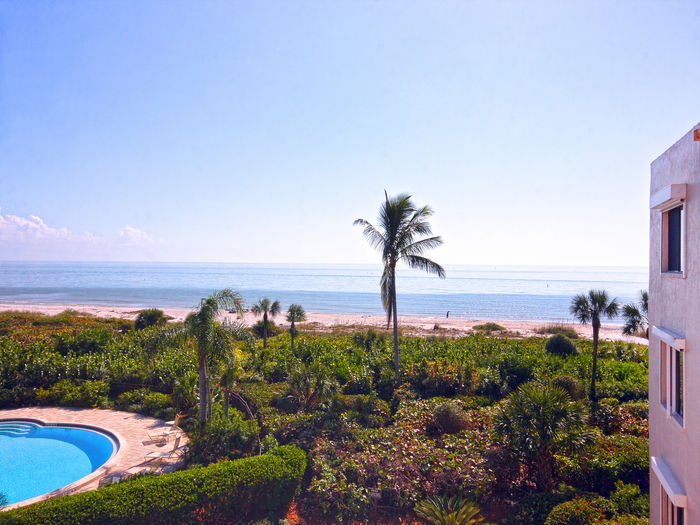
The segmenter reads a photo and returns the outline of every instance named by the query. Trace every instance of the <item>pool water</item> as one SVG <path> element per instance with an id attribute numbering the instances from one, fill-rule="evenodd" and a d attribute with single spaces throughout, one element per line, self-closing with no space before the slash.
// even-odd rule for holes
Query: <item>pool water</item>
<path id="1" fill-rule="evenodd" d="M 41 426 L 33 423 L 21 421 L 0 421 L 0 492 L 6 496 L 9 504 L 32 498 L 55 490 L 74 482 L 96 470 L 112 457 L 117 448 L 115 442 L 105 434 L 87 429 L 64 426 Z"/>

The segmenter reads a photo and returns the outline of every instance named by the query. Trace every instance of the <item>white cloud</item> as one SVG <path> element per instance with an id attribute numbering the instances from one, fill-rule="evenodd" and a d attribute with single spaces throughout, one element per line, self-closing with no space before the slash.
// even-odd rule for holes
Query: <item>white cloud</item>
<path id="1" fill-rule="evenodd" d="M 149 260 L 156 256 L 157 244 L 153 236 L 138 228 L 127 225 L 119 231 L 107 236 L 96 235 L 90 232 L 76 233 L 65 227 L 54 227 L 49 225 L 41 218 L 35 215 L 24 217 L 7 214 L 0 214 L 0 260 Z"/>
<path id="2" fill-rule="evenodd" d="M 119 235 L 122 240 L 128 244 L 150 244 L 154 242 L 153 237 L 149 234 L 142 230 L 126 225 L 123 230 L 119 231 Z"/>
<path id="3" fill-rule="evenodd" d="M 8 214 L 6 215 L 0 215 L 0 240 L 19 242 L 35 242 L 45 240 L 63 240 L 72 241 L 76 240 L 89 241 L 96 241 L 100 238 L 90 233 L 76 234 L 66 228 L 55 228 L 48 226 L 39 216 L 31 215 L 26 218 Z"/>

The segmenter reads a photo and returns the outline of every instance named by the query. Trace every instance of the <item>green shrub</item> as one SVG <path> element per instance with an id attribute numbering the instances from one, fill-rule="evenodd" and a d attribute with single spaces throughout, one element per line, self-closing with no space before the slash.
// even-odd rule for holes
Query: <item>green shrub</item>
<path id="1" fill-rule="evenodd" d="M 575 344 L 568 338 L 564 335 L 560 334 L 556 334 L 549 338 L 545 346 L 546 351 L 552 354 L 564 357 L 571 355 L 575 355 L 578 353 Z"/>
<path id="2" fill-rule="evenodd" d="M 265 455 L 233 461 L 225 461 L 206 467 L 199 467 L 170 474 L 140 477 L 96 490 L 53 499 L 0 514 L 0 524 L 65 525 L 103 525 L 154 525 L 180 523 L 212 523 L 233 516 L 243 522 L 280 512 L 289 504 L 297 489 L 306 468 L 306 455 L 296 447 L 279 447 Z"/>
<path id="3" fill-rule="evenodd" d="M 575 490 L 568 488 L 552 492 L 538 492 L 526 496 L 518 502 L 511 512 L 506 521 L 509 525 L 543 525 L 553 508 L 562 503 L 572 498 L 575 494 Z"/>
<path id="4" fill-rule="evenodd" d="M 640 487 L 631 483 L 627 484 L 618 480 L 615 484 L 615 489 L 610 496 L 610 500 L 613 504 L 616 514 L 629 514 L 644 517 L 648 517 L 649 513 L 649 495 L 642 493 Z"/>
<path id="5" fill-rule="evenodd" d="M 164 326 L 171 317 L 165 316 L 162 310 L 155 308 L 140 310 L 134 322 L 134 329 L 139 330 L 152 326 Z"/>
<path id="6" fill-rule="evenodd" d="M 552 381 L 553 385 L 560 387 L 568 393 L 572 400 L 578 400 L 583 399 L 585 392 L 583 385 L 575 377 L 563 375 L 557 377 Z"/>
<path id="7" fill-rule="evenodd" d="M 553 508 L 546 520 L 544 525 L 590 525 L 605 517 L 605 508 L 607 503 L 604 498 L 595 498 L 591 500 L 581 496 L 577 496 L 571 500 L 560 504 Z"/>
<path id="8" fill-rule="evenodd" d="M 273 337 L 278 335 L 284 331 L 284 329 L 276 325 L 272 320 L 268 320 L 267 327 L 267 338 Z M 264 325 L 264 321 L 261 319 L 254 324 L 251 329 L 255 337 L 259 338 L 259 339 L 263 338 Z"/>
<path id="9" fill-rule="evenodd" d="M 551 324 L 538 328 L 535 332 L 541 335 L 553 335 L 560 334 L 565 336 L 570 339 L 578 339 L 579 336 L 575 329 L 561 324 Z"/>
<path id="10" fill-rule="evenodd" d="M 455 402 L 449 401 L 439 405 L 434 409 L 430 426 L 432 431 L 437 434 L 452 434 L 460 432 L 466 429 L 468 425 L 468 418 L 466 412 L 458 405 Z"/>
<path id="11" fill-rule="evenodd" d="M 122 393 L 114 403 L 115 408 L 122 410 L 134 411 L 151 416 L 156 416 L 165 410 L 173 407 L 172 399 L 169 395 L 157 392 L 153 392 L 147 389 L 143 388 Z"/>
<path id="12" fill-rule="evenodd" d="M 496 331 L 504 331 L 507 329 L 501 325 L 494 322 L 486 322 L 488 323 L 479 324 L 472 326 L 472 329 L 475 330 L 484 332 L 489 333 Z"/>
<path id="13" fill-rule="evenodd" d="M 416 393 L 422 397 L 451 397 L 458 394 L 467 393 L 470 389 L 472 381 L 472 372 L 462 366 L 444 361 L 425 361 L 412 365 L 405 373 L 406 378 Z"/>
<path id="14" fill-rule="evenodd" d="M 259 429 L 257 423 L 253 420 L 243 420 L 239 411 L 233 409 L 231 418 L 215 417 L 209 421 L 203 431 L 195 432 L 189 443 L 189 454 L 192 462 L 205 465 L 218 461 L 228 459 L 236 459 L 252 452 L 257 443 Z"/>
<path id="15" fill-rule="evenodd" d="M 384 401 L 380 399 L 374 393 L 369 395 L 345 395 L 337 394 L 333 399 L 333 405 L 330 409 L 340 412 L 346 412 L 349 418 L 368 428 L 378 428 L 387 424 L 391 420 L 391 415 L 388 404 Z"/>
<path id="16" fill-rule="evenodd" d="M 648 491 L 649 454 L 648 439 L 631 435 L 614 434 L 610 436 L 601 436 L 593 448 L 572 458 L 557 457 L 557 470 L 561 479 L 565 482 L 582 489 L 595 491 L 605 495 L 610 493 L 618 480 L 628 483 L 633 483 L 641 487 L 643 491 Z"/>
<path id="17" fill-rule="evenodd" d="M 101 406 L 107 403 L 108 384 L 103 381 L 90 381 L 74 382 L 70 380 L 62 380 L 52 386 L 48 390 L 40 389 L 36 390 L 36 401 L 41 405 L 53 405 L 88 408 L 92 407 Z"/>
<path id="18" fill-rule="evenodd" d="M 61 335 L 57 336 L 54 350 L 64 356 L 70 354 L 81 355 L 99 353 L 104 351 L 113 339 L 113 331 L 105 328 L 93 328 L 80 332 L 75 336 L 65 335 Z"/>

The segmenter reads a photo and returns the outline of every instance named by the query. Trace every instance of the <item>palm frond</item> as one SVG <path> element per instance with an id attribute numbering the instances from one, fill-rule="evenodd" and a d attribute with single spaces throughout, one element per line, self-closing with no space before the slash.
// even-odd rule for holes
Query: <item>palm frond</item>
<path id="1" fill-rule="evenodd" d="M 439 236 L 435 236 L 433 237 L 427 238 L 416 241 L 410 244 L 403 248 L 402 253 L 405 254 L 417 255 L 421 255 L 427 250 L 437 248 L 443 244 L 442 238 Z"/>
<path id="2" fill-rule="evenodd" d="M 416 255 L 405 255 L 403 258 L 409 267 L 422 270 L 436 275 L 440 278 L 445 278 L 446 274 L 444 268 L 437 263 L 425 257 Z"/>

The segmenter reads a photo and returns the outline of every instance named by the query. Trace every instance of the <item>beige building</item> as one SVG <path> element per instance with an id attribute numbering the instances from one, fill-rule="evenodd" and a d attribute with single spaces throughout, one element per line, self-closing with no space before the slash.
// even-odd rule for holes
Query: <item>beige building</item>
<path id="1" fill-rule="evenodd" d="M 650 206 L 649 347 L 649 416 L 651 471 L 650 476 L 651 524 L 675 525 L 700 524 L 700 379 L 700 307 L 700 122 L 651 164 Z"/>

